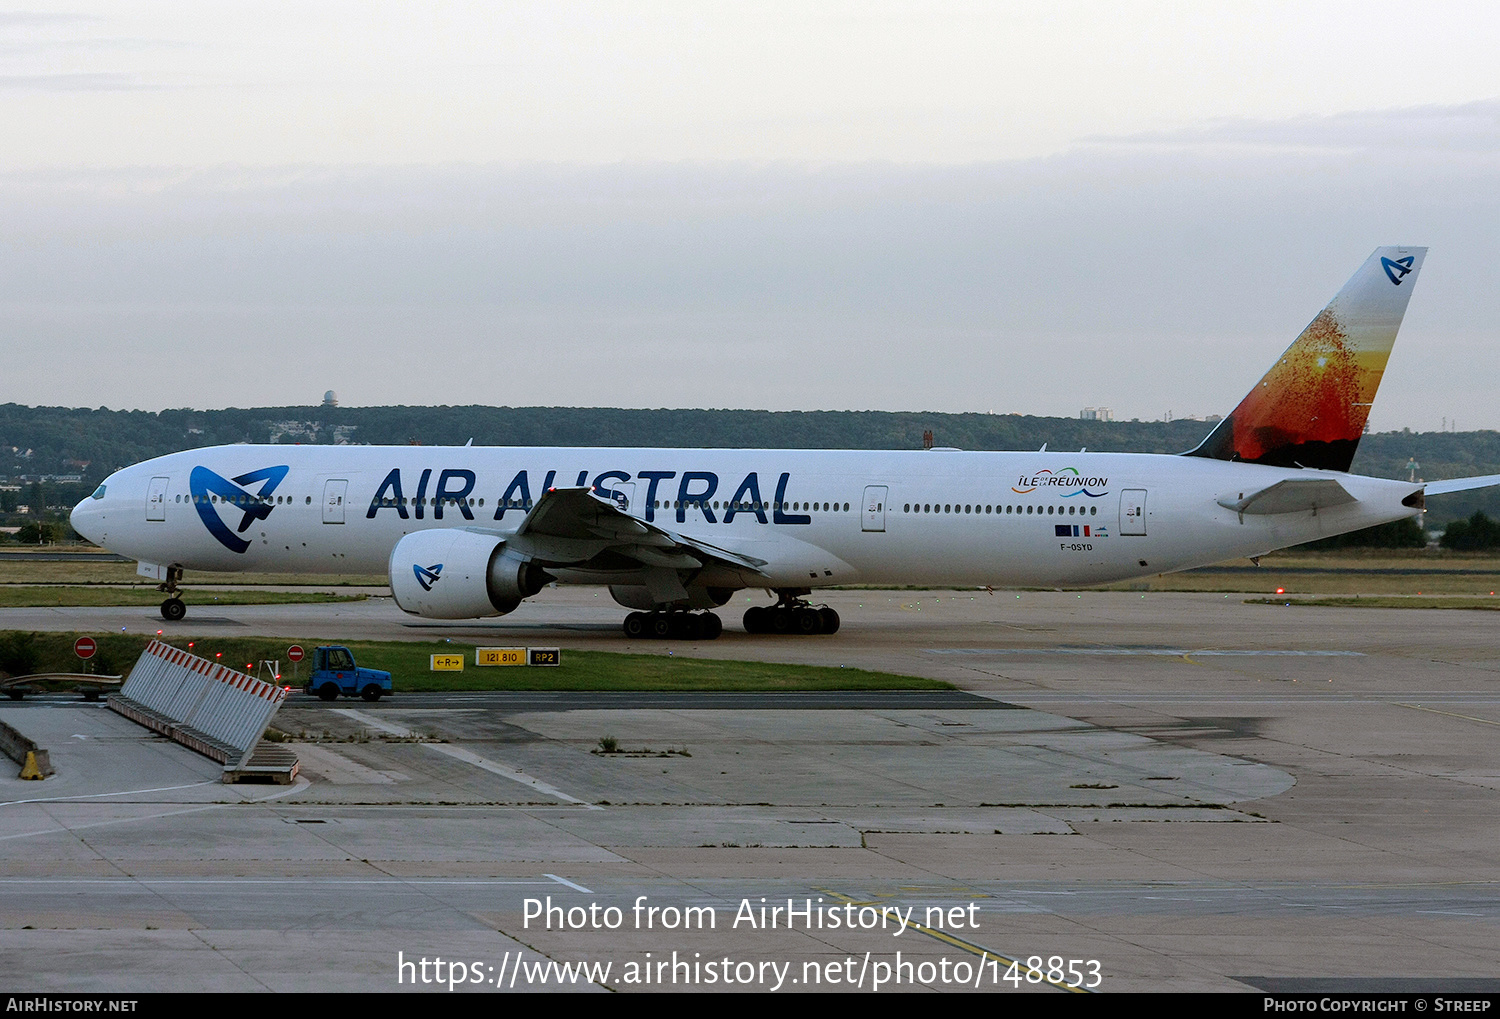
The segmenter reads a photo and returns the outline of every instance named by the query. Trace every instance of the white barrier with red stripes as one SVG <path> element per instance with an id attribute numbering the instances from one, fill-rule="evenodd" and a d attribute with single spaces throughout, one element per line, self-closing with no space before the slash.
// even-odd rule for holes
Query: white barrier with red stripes
<path id="1" fill-rule="evenodd" d="M 119 692 L 123 698 L 162 717 L 189 739 L 183 740 L 206 754 L 201 737 L 240 752 L 236 760 L 248 756 L 286 696 L 286 690 L 158 641 L 151 641 Z M 214 757 L 234 757 L 221 749 Z"/>

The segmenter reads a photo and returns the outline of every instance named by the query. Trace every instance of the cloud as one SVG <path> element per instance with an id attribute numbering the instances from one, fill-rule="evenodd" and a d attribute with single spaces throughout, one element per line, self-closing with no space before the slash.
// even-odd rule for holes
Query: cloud
<path id="1" fill-rule="evenodd" d="M 0 12 L 0 29 L 44 27 L 63 24 L 95 22 L 103 20 L 97 16 L 75 13 L 21 11 Z"/>
<path id="2" fill-rule="evenodd" d="M 166 86 L 144 83 L 136 75 L 116 73 L 60 73 L 54 74 L 20 75 L 0 75 L 0 90 L 19 91 L 73 92 L 105 92 L 157 90 Z"/>
<path id="3" fill-rule="evenodd" d="M 1487 99 L 1458 105 L 1432 105 L 1274 120 L 1227 118 L 1174 130 L 1118 136 L 1095 136 L 1084 140 L 1089 144 L 1173 148 L 1191 148 L 1237 146 L 1265 148 L 1354 151 L 1375 149 L 1402 151 L 1418 150 L 1500 153 L 1500 99 Z"/>
<path id="4" fill-rule="evenodd" d="M 1307 122 L 1196 129 L 1214 144 L 1091 144 L 1059 157 L 964 166 L 759 163 L 563 164 L 66 169 L 0 173 L 0 335 L 88 370 L 58 372 L 48 358 L 0 377 L 0 401 L 149 406 L 299 403 L 307 374 L 353 403 L 448 402 L 986 410 L 1065 414 L 1104 404 L 1123 417 L 1225 413 L 1377 244 L 1406 243 L 1433 247 L 1374 413 L 1376 429 L 1435 426 L 1444 414 L 1476 427 L 1500 427 L 1490 383 L 1500 372 L 1494 329 L 1500 318 L 1500 164 L 1484 146 L 1402 144 L 1423 125 L 1481 122 L 1494 103 L 1436 111 L 1377 111 Z M 1358 151 L 1285 143 L 1339 125 Z M 1227 137 L 1275 140 L 1225 145 Z"/>

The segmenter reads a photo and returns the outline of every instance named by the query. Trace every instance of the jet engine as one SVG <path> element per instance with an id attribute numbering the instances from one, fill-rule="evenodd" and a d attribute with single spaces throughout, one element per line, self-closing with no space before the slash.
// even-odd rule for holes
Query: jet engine
<path id="1" fill-rule="evenodd" d="M 395 545 L 389 563 L 389 576 L 394 599 L 403 612 L 429 618 L 460 619 L 499 615 L 513 611 L 524 598 L 534 595 L 554 579 L 540 565 L 508 549 L 503 538 L 461 529 L 429 529 L 408 534 Z"/>

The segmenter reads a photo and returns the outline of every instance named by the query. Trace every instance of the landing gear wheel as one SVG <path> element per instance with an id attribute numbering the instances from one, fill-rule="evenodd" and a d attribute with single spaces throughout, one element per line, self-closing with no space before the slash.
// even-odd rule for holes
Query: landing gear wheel
<path id="1" fill-rule="evenodd" d="M 840 627 L 839 614 L 829 606 L 811 606 L 804 598 L 811 590 L 805 589 L 776 589 L 777 602 L 770 606 L 753 606 L 744 613 L 744 625 L 747 633 L 809 636 L 836 633 Z"/>
<path id="2" fill-rule="evenodd" d="M 623 629 L 626 636 L 631 639 L 639 639 L 647 636 L 647 627 L 648 615 L 638 612 L 629 613 L 623 623 Z"/>
<path id="3" fill-rule="evenodd" d="M 666 613 L 652 613 L 649 617 L 649 629 L 652 636 L 658 639 L 665 639 L 673 635 L 673 627 L 671 617 Z"/>
<path id="4" fill-rule="evenodd" d="M 820 633 L 823 628 L 822 616 L 818 610 L 810 608 L 800 608 L 793 611 L 793 625 L 797 633 L 808 636 Z"/>
<path id="5" fill-rule="evenodd" d="M 332 683 L 326 683 L 318 689 L 317 695 L 321 701 L 330 702 L 337 700 L 340 692 L 338 686 Z"/>
<path id="6" fill-rule="evenodd" d="M 676 636 L 680 639 L 687 640 L 696 640 L 700 639 L 702 632 L 700 617 L 690 613 L 683 613 L 678 615 L 675 621 Z"/>
<path id="7" fill-rule="evenodd" d="M 377 685 L 373 684 L 368 684 L 361 692 L 361 698 L 367 702 L 376 702 L 381 698 L 383 690 Z"/>
<path id="8" fill-rule="evenodd" d="M 715 614 L 710 612 L 706 612 L 700 617 L 703 640 L 715 640 L 721 635 L 723 628 L 722 620 Z"/>
<path id="9" fill-rule="evenodd" d="M 163 618 L 170 622 L 180 621 L 185 617 L 186 608 L 180 597 L 173 596 L 168 598 L 161 603 L 160 612 Z"/>

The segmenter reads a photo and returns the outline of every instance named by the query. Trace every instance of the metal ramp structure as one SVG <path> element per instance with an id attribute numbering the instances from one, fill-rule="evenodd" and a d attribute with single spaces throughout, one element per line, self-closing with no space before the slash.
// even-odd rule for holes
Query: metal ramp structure
<path id="1" fill-rule="evenodd" d="M 286 690 L 155 640 L 150 643 L 132 670 L 119 693 L 109 696 L 108 706 L 116 712 L 222 764 L 224 783 L 255 779 L 290 783 L 300 767 L 294 752 L 282 746 L 263 742 L 262 735 L 286 696 Z"/>

